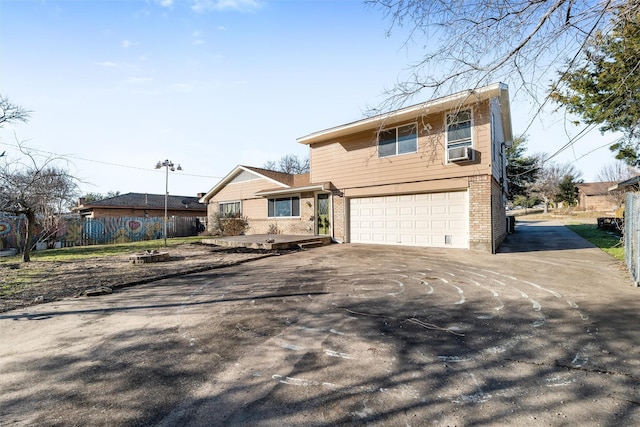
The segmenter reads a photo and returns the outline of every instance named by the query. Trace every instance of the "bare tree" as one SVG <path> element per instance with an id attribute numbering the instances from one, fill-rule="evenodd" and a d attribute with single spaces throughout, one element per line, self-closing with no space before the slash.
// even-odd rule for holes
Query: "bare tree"
<path id="1" fill-rule="evenodd" d="M 19 144 L 23 159 L 5 159 L 4 166 L 0 171 L 0 211 L 8 212 L 18 215 L 26 215 L 26 233 L 23 244 L 22 257 L 22 262 L 29 262 L 31 246 L 34 236 L 36 222 L 40 219 L 50 218 L 63 212 L 64 208 L 76 198 L 77 192 L 76 180 L 65 170 L 55 164 L 58 159 L 52 158 L 39 159 L 35 153 Z"/>
<path id="2" fill-rule="evenodd" d="M 0 95 L 0 128 L 6 123 L 16 122 L 18 121 L 25 122 L 29 119 L 30 112 L 17 105 L 12 103 L 7 97 Z"/>
<path id="3" fill-rule="evenodd" d="M 560 185 L 565 178 L 570 177 L 572 181 L 577 182 L 580 178 L 582 174 L 570 163 L 566 163 L 560 164 L 552 162 L 547 162 L 540 170 L 537 180 L 531 186 L 531 192 L 542 200 L 544 204 L 544 213 L 548 213 L 548 207 L 550 203 L 554 202 L 560 190 Z"/>
<path id="4" fill-rule="evenodd" d="M 292 174 L 300 174 L 309 172 L 310 165 L 308 157 L 300 158 L 295 155 L 286 155 L 281 157 L 279 161 L 269 161 L 265 163 L 263 167 L 265 169 Z"/>
<path id="5" fill-rule="evenodd" d="M 615 182 L 617 183 L 634 177 L 639 174 L 638 168 L 630 166 L 625 162 L 621 160 L 616 160 L 616 161 L 603 166 L 597 176 L 598 180 L 605 182 Z M 617 206 L 623 206 L 626 195 L 625 190 L 615 190 L 613 191 L 609 191 L 607 198 Z"/>
<path id="6" fill-rule="evenodd" d="M 640 8 L 639 2 L 628 0 L 581 1 L 571 0 L 486 0 L 481 2 L 462 0 L 366 0 L 372 7 L 381 9 L 390 23 L 388 32 L 406 30 L 408 34 L 405 45 L 418 44 L 425 50 L 420 60 L 410 65 L 408 72 L 389 92 L 388 107 L 403 103 L 426 88 L 433 97 L 464 89 L 472 89 L 497 81 L 503 81 L 534 97 L 542 89 L 546 93 L 549 87 L 548 76 L 558 72 L 560 76 L 576 67 L 586 46 L 597 31 L 608 33 L 612 26 L 611 18 L 618 12 L 637 13 Z"/>
<path id="7" fill-rule="evenodd" d="M 636 176 L 639 174 L 638 168 L 629 165 L 623 161 L 617 160 L 603 166 L 598 173 L 597 178 L 599 181 L 606 182 L 618 182 L 626 180 Z"/>
<path id="8" fill-rule="evenodd" d="M 25 122 L 29 119 L 30 112 L 17 105 L 12 103 L 7 97 L 0 95 L 0 128 L 2 128 L 5 123 L 19 122 Z M 0 155 L 0 157 L 4 157 L 7 154 L 4 150 Z"/>

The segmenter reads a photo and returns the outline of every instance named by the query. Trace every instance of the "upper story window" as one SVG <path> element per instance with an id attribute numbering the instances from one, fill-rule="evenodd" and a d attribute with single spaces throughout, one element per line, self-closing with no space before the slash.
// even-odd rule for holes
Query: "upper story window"
<path id="1" fill-rule="evenodd" d="M 406 125 L 380 131 L 378 142 L 378 157 L 385 157 L 409 153 L 413 153 L 417 152 L 417 124 L 413 123 L 413 124 Z"/>
<path id="2" fill-rule="evenodd" d="M 460 111 L 456 113 L 449 113 L 446 118 L 447 128 L 446 133 L 447 161 L 450 162 L 472 160 L 473 154 L 471 148 L 473 147 L 472 130 L 472 112 L 470 109 Z"/>
<path id="3" fill-rule="evenodd" d="M 268 218 L 279 217 L 300 217 L 300 200 L 298 196 L 293 197 L 277 198 L 272 198 L 268 199 Z"/>
<path id="4" fill-rule="evenodd" d="M 447 114 L 447 148 L 465 146 L 472 146 L 472 137 L 471 133 L 472 125 L 472 117 L 471 110 L 464 110 L 457 113 Z"/>
<path id="5" fill-rule="evenodd" d="M 225 217 L 233 216 L 241 214 L 241 204 L 239 200 L 234 202 L 223 202 L 219 203 L 219 212 L 220 216 Z"/>

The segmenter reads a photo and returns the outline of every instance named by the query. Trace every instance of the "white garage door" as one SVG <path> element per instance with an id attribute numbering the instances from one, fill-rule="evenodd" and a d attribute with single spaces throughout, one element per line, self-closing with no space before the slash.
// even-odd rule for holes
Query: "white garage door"
<path id="1" fill-rule="evenodd" d="M 468 248 L 468 224 L 469 212 L 467 191 L 358 198 L 350 199 L 350 235 L 352 243 L 368 243 L 438 247 Z"/>

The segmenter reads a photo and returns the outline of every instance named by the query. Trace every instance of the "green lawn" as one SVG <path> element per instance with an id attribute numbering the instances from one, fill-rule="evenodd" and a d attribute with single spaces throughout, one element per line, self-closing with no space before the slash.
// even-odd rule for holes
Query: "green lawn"
<path id="1" fill-rule="evenodd" d="M 122 255 L 149 250 L 158 250 L 163 248 L 164 240 L 151 240 L 131 243 L 114 244 L 83 246 L 36 251 L 31 252 L 31 259 L 41 261 L 69 261 L 86 258 Z M 167 243 L 168 247 L 174 246 L 185 243 L 191 243 L 200 241 L 203 237 L 197 236 L 192 237 L 174 238 L 167 239 Z M 0 258 L 0 263 L 7 262 L 15 262 L 22 256 L 19 254 L 12 257 L 6 257 Z"/>
<path id="2" fill-rule="evenodd" d="M 618 260 L 624 261 L 624 249 L 620 237 L 614 233 L 598 229 L 596 224 L 568 224 L 567 227 L 607 253 Z"/>

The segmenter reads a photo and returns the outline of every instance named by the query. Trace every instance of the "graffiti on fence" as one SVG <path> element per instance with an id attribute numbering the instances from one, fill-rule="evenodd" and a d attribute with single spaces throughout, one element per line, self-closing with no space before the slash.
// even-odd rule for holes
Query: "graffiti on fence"
<path id="1" fill-rule="evenodd" d="M 48 235 L 38 235 L 36 240 L 45 240 L 49 243 L 57 242 L 63 247 L 112 243 L 126 243 L 145 240 L 163 239 L 164 233 L 164 219 L 156 217 L 145 218 L 137 217 L 122 217 L 120 218 L 80 218 L 60 219 L 55 230 L 49 230 Z M 24 219 L 20 217 L 0 217 L 0 248 L 21 248 L 24 231 Z M 167 223 L 167 237 L 181 237 L 198 235 L 204 228 L 199 218 L 191 217 L 170 217 Z"/>
<path id="2" fill-rule="evenodd" d="M 144 240 L 151 240 L 163 238 L 163 218 L 124 218 L 88 219 L 83 221 L 80 236 L 74 236 L 76 241 L 79 237 L 81 241 L 87 241 L 91 242 L 83 244 L 102 243 L 123 243 Z M 174 224 L 170 220 L 167 225 L 168 230 L 174 230 Z M 66 243 L 69 246 L 71 236 L 68 232 L 65 237 Z"/>
<path id="3" fill-rule="evenodd" d="M 12 216 L 4 216 L 0 218 L 0 249 L 13 248 L 21 247 L 22 242 L 22 237 L 25 224 L 24 218 Z"/>

